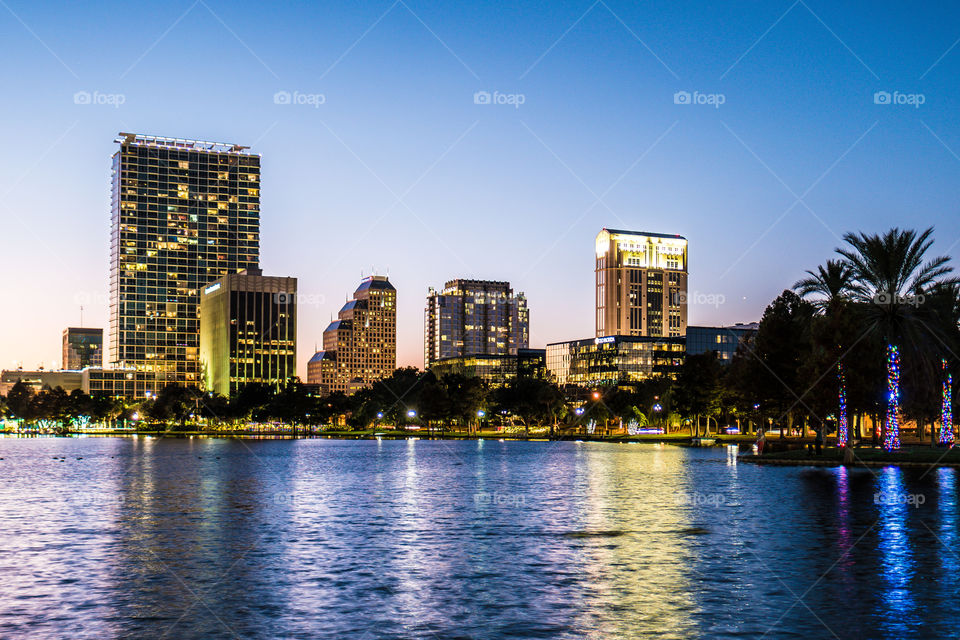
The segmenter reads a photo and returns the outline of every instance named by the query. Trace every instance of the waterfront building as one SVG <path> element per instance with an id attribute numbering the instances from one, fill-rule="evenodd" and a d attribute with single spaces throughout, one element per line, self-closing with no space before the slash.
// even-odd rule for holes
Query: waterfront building
<path id="1" fill-rule="evenodd" d="M 352 393 L 379 380 L 390 376 L 396 368 L 396 290 L 386 276 L 370 276 L 362 280 L 353 297 L 339 311 L 337 320 L 333 321 L 323 333 L 323 349 L 315 354 L 308 364 L 307 383 L 317 385 L 327 393 L 338 392 Z"/>
<path id="2" fill-rule="evenodd" d="M 596 238 L 596 337 L 619 336 L 634 336 L 684 338 L 686 332 L 687 318 L 687 240 L 681 236 L 656 233 L 627 231 L 603 228 Z"/>
<path id="3" fill-rule="evenodd" d="M 81 372 L 69 370 L 28 370 L 17 369 L 13 370 L 3 370 L 0 374 L 0 395 L 6 396 L 17 382 L 21 381 L 33 391 L 38 392 L 46 388 L 54 389 L 60 387 L 68 392 L 82 388 L 81 379 Z"/>
<path id="4" fill-rule="evenodd" d="M 134 400 L 150 398 L 155 395 L 161 390 L 163 386 L 157 386 L 157 379 L 154 371 L 140 370 L 132 368 L 96 368 L 92 367 L 84 369 L 80 372 L 81 388 L 84 392 L 90 395 L 98 395 L 129 400 Z"/>
<path id="5" fill-rule="evenodd" d="M 86 367 L 103 367 L 103 328 L 85 328 L 69 327 L 62 332 L 62 359 L 61 368 L 65 370 L 78 371 Z"/>
<path id="6" fill-rule="evenodd" d="M 730 326 L 709 327 L 705 326 L 688 326 L 686 332 L 686 347 L 688 355 L 702 354 L 711 351 L 717 352 L 719 361 L 724 364 L 730 364 L 740 344 L 747 338 L 756 333 L 759 328 L 759 323 L 753 323 L 740 323 Z"/>
<path id="7" fill-rule="evenodd" d="M 296 316 L 297 278 L 263 276 L 261 269 L 247 269 L 238 273 L 227 274 L 203 288 L 200 306 L 200 360 L 205 390 L 227 396 L 234 395 L 244 384 L 261 383 L 277 388 L 296 375 Z"/>
<path id="8" fill-rule="evenodd" d="M 240 145 L 121 133 L 115 141 L 120 146 L 113 156 L 111 195 L 112 216 L 111 221 L 109 366 L 147 374 L 132 376 L 132 398 L 172 383 L 198 386 L 201 382 L 199 351 L 199 309 L 201 289 L 219 277 L 259 266 L 260 157 Z"/>
<path id="9" fill-rule="evenodd" d="M 529 348 L 529 313 L 524 293 L 514 294 L 509 282 L 466 279 L 456 279 L 447 282 L 442 290 L 429 289 L 425 312 L 425 366 L 429 367 L 435 362 L 446 359 L 476 356 L 516 356 L 519 350 Z"/>
<path id="10" fill-rule="evenodd" d="M 684 338 L 632 336 L 605 336 L 594 338 L 548 344 L 546 349 L 547 369 L 554 382 L 560 385 L 599 386 L 635 383 L 659 375 L 675 376 L 682 365 L 685 351 Z"/>
<path id="11" fill-rule="evenodd" d="M 516 354 L 491 355 L 485 354 L 447 358 L 434 361 L 430 366 L 430 370 L 438 377 L 453 374 L 479 378 L 492 387 L 502 386 L 517 378 L 546 378 L 546 349 L 518 349 Z"/>

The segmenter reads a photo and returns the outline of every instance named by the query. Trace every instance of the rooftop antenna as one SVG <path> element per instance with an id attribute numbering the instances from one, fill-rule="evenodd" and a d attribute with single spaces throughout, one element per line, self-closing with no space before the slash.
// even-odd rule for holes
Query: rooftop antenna
<path id="1" fill-rule="evenodd" d="M 83 307 L 81 304 L 80 309 L 80 327 L 84 327 L 85 326 L 83 322 Z"/>

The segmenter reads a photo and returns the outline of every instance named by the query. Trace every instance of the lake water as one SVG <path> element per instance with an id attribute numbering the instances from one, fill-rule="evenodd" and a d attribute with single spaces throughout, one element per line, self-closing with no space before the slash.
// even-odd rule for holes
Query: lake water
<path id="1" fill-rule="evenodd" d="M 688 449 L 670 446 L 563 442 L 250 440 L 114 438 L 0 438 L 0 637 L 61 638 L 646 638 L 943 638 L 960 636 L 960 518 L 956 470 L 843 469 L 763 467 L 737 462 L 734 449 Z"/>

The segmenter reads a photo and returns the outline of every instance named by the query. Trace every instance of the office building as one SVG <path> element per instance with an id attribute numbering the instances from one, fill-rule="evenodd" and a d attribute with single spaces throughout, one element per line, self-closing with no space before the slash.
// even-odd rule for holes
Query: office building
<path id="1" fill-rule="evenodd" d="M 323 350 L 315 354 L 308 364 L 308 384 L 315 384 L 326 393 L 339 392 L 351 393 L 376 381 L 391 375 L 396 368 L 396 290 L 386 276 L 370 276 L 362 280 L 352 299 L 347 302 L 338 313 L 338 319 L 332 322 L 323 333 Z"/>
<path id="2" fill-rule="evenodd" d="M 647 337 L 639 336 L 606 336 L 588 339 L 548 344 L 546 351 L 548 373 L 555 383 L 562 385 L 572 384 L 582 386 L 626 385 L 660 375 L 675 376 L 682 365 L 685 351 L 684 338 Z"/>
<path id="3" fill-rule="evenodd" d="M 702 354 L 711 351 L 715 351 L 721 363 L 730 364 L 740 344 L 747 338 L 757 332 L 760 323 L 755 323 L 746 324 L 740 323 L 730 326 L 713 327 L 701 326 L 688 326 L 686 332 L 686 347 L 688 355 Z"/>
<path id="4" fill-rule="evenodd" d="M 172 383 L 198 386 L 201 382 L 199 351 L 199 307 L 202 288 L 222 276 L 259 266 L 260 157 L 239 145 L 121 133 L 115 141 L 120 147 L 113 156 L 111 237 L 109 359 L 111 367 L 145 373 L 129 378 L 134 398 Z"/>
<path id="5" fill-rule="evenodd" d="M 430 370 L 438 377 L 453 374 L 479 378 L 492 388 L 502 386 L 517 378 L 546 378 L 546 349 L 518 349 L 516 354 L 492 355 L 485 354 L 447 358 L 435 361 L 430 366 Z"/>
<path id="6" fill-rule="evenodd" d="M 77 371 L 87 367 L 103 367 L 103 328 L 81 328 L 71 327 L 64 330 L 62 336 L 62 358 L 61 369 Z"/>
<path id="7" fill-rule="evenodd" d="M 211 283 L 202 290 L 200 308 L 200 360 L 205 390 L 230 397 L 246 384 L 259 383 L 278 388 L 296 375 L 296 316 L 297 282 L 296 278 L 263 276 L 260 269 L 247 269 L 238 273 L 227 274 Z"/>
<path id="8" fill-rule="evenodd" d="M 492 356 L 513 355 L 529 346 L 529 313 L 525 296 L 521 291 L 515 296 L 509 282 L 457 279 L 446 283 L 442 290 L 429 289 L 425 312 L 425 366 L 429 367 L 436 361 L 449 358 L 488 355 Z"/>
<path id="9" fill-rule="evenodd" d="M 596 237 L 596 337 L 617 336 L 635 336 L 682 338 L 686 335 L 687 315 L 687 240 L 681 236 L 664 234 L 604 229 Z"/>

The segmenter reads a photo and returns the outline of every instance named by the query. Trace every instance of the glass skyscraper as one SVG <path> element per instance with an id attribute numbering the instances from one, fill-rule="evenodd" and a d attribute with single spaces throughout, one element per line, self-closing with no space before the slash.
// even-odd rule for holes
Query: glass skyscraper
<path id="1" fill-rule="evenodd" d="M 113 156 L 111 237 L 109 358 L 111 366 L 138 373 L 125 376 L 136 381 L 135 395 L 157 390 L 169 383 L 196 385 L 202 383 L 199 356 L 199 307 L 202 288 L 225 275 L 259 267 L 260 156 L 239 145 L 120 133 L 115 141 L 121 146 Z"/>

